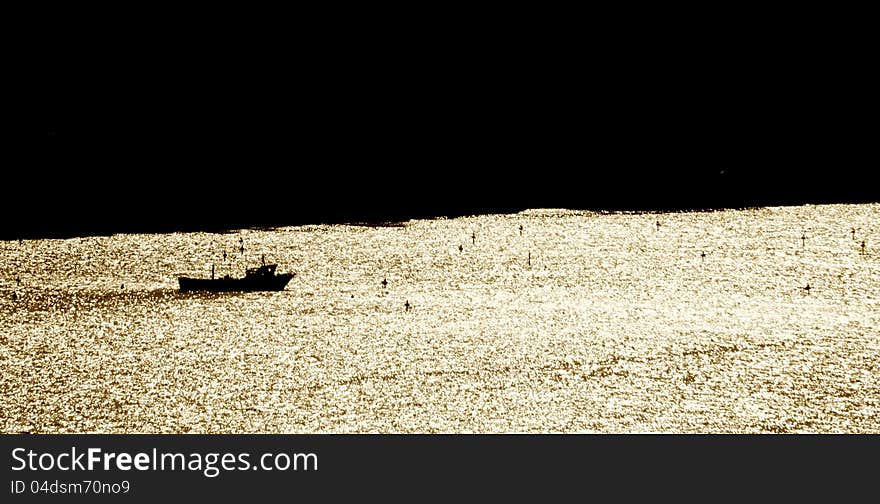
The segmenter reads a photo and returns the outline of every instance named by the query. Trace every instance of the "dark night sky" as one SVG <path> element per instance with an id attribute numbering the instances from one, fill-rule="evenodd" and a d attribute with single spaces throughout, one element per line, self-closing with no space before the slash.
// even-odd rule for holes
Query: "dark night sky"
<path id="1" fill-rule="evenodd" d="M 361 30 L 342 37 L 335 31 L 232 32 L 167 37 L 163 31 L 122 44 L 112 37 L 76 36 L 77 44 L 51 44 L 43 93 L 47 130 L 45 149 L 11 200 L 12 208 L 45 207 L 58 218 L 19 219 L 10 232 L 34 234 L 295 223 L 323 220 L 389 218 L 530 207 L 647 208 L 880 199 L 868 183 L 862 153 L 868 134 L 850 120 L 859 93 L 839 91 L 861 81 L 859 66 L 820 45 L 748 44 L 741 38 L 696 44 L 698 35 L 635 38 L 613 30 L 529 30 L 520 25 L 458 28 L 413 26 L 392 30 Z"/>

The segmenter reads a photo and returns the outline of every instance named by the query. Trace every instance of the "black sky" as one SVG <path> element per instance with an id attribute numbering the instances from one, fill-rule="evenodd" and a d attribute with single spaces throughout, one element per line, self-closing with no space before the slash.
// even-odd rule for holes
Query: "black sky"
<path id="1" fill-rule="evenodd" d="M 863 155 L 869 132 L 855 123 L 865 68 L 823 44 L 736 36 L 708 39 L 709 35 L 654 32 L 641 38 L 626 30 L 531 29 L 526 24 L 492 26 L 414 25 L 383 29 L 286 31 L 184 30 L 175 36 L 154 30 L 123 38 L 77 34 L 49 43 L 43 93 L 47 130 L 42 151 L 7 202 L 19 218 L 6 227 L 4 234 L 73 233 L 182 228 L 212 228 L 337 220 L 362 220 L 540 207 L 607 208 L 673 208 L 832 201 L 878 201 Z M 48 209 L 49 218 L 30 218 L 27 209 Z"/>

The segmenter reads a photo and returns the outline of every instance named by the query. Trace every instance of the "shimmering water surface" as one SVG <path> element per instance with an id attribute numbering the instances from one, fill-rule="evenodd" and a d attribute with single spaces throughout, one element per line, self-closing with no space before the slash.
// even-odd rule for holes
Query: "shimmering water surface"
<path id="1" fill-rule="evenodd" d="M 187 233 L 0 242 L 0 427 L 3 432 L 206 432 L 880 432 L 880 204 L 812 206 L 665 214 L 607 214 L 558 210 L 531 210 L 517 214 L 414 221 L 383 227 L 329 225 L 243 231 L 226 234 Z M 218 274 L 241 275 L 244 267 L 258 265 L 262 256 L 297 275 L 282 293 L 179 294 L 176 275 L 209 276 L 212 262 Z"/>

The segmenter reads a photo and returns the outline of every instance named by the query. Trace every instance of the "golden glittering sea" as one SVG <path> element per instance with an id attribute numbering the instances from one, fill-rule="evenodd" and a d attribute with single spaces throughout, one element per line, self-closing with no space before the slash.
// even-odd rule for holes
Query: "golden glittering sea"
<path id="1" fill-rule="evenodd" d="M 545 209 L 514 214 L 411 221 L 391 226 L 322 225 L 239 231 L 226 234 L 179 233 L 0 242 L 0 430 L 4 433 L 408 433 L 463 432 L 880 433 L 880 203 L 655 214 L 613 214 Z M 184 294 L 177 292 L 177 276 L 234 275 L 260 263 L 263 255 L 281 271 L 297 272 L 284 291 L 234 294 Z"/>

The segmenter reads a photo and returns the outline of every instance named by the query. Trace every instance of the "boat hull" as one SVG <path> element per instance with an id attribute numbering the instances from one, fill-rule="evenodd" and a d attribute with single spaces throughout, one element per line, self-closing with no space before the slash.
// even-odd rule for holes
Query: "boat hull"
<path id="1" fill-rule="evenodd" d="M 214 292 L 239 292 L 262 291 L 281 291 L 293 277 L 294 273 L 285 273 L 276 275 L 239 278 L 202 279 L 200 278 L 178 277 L 179 287 L 181 292 L 203 291 Z"/>

